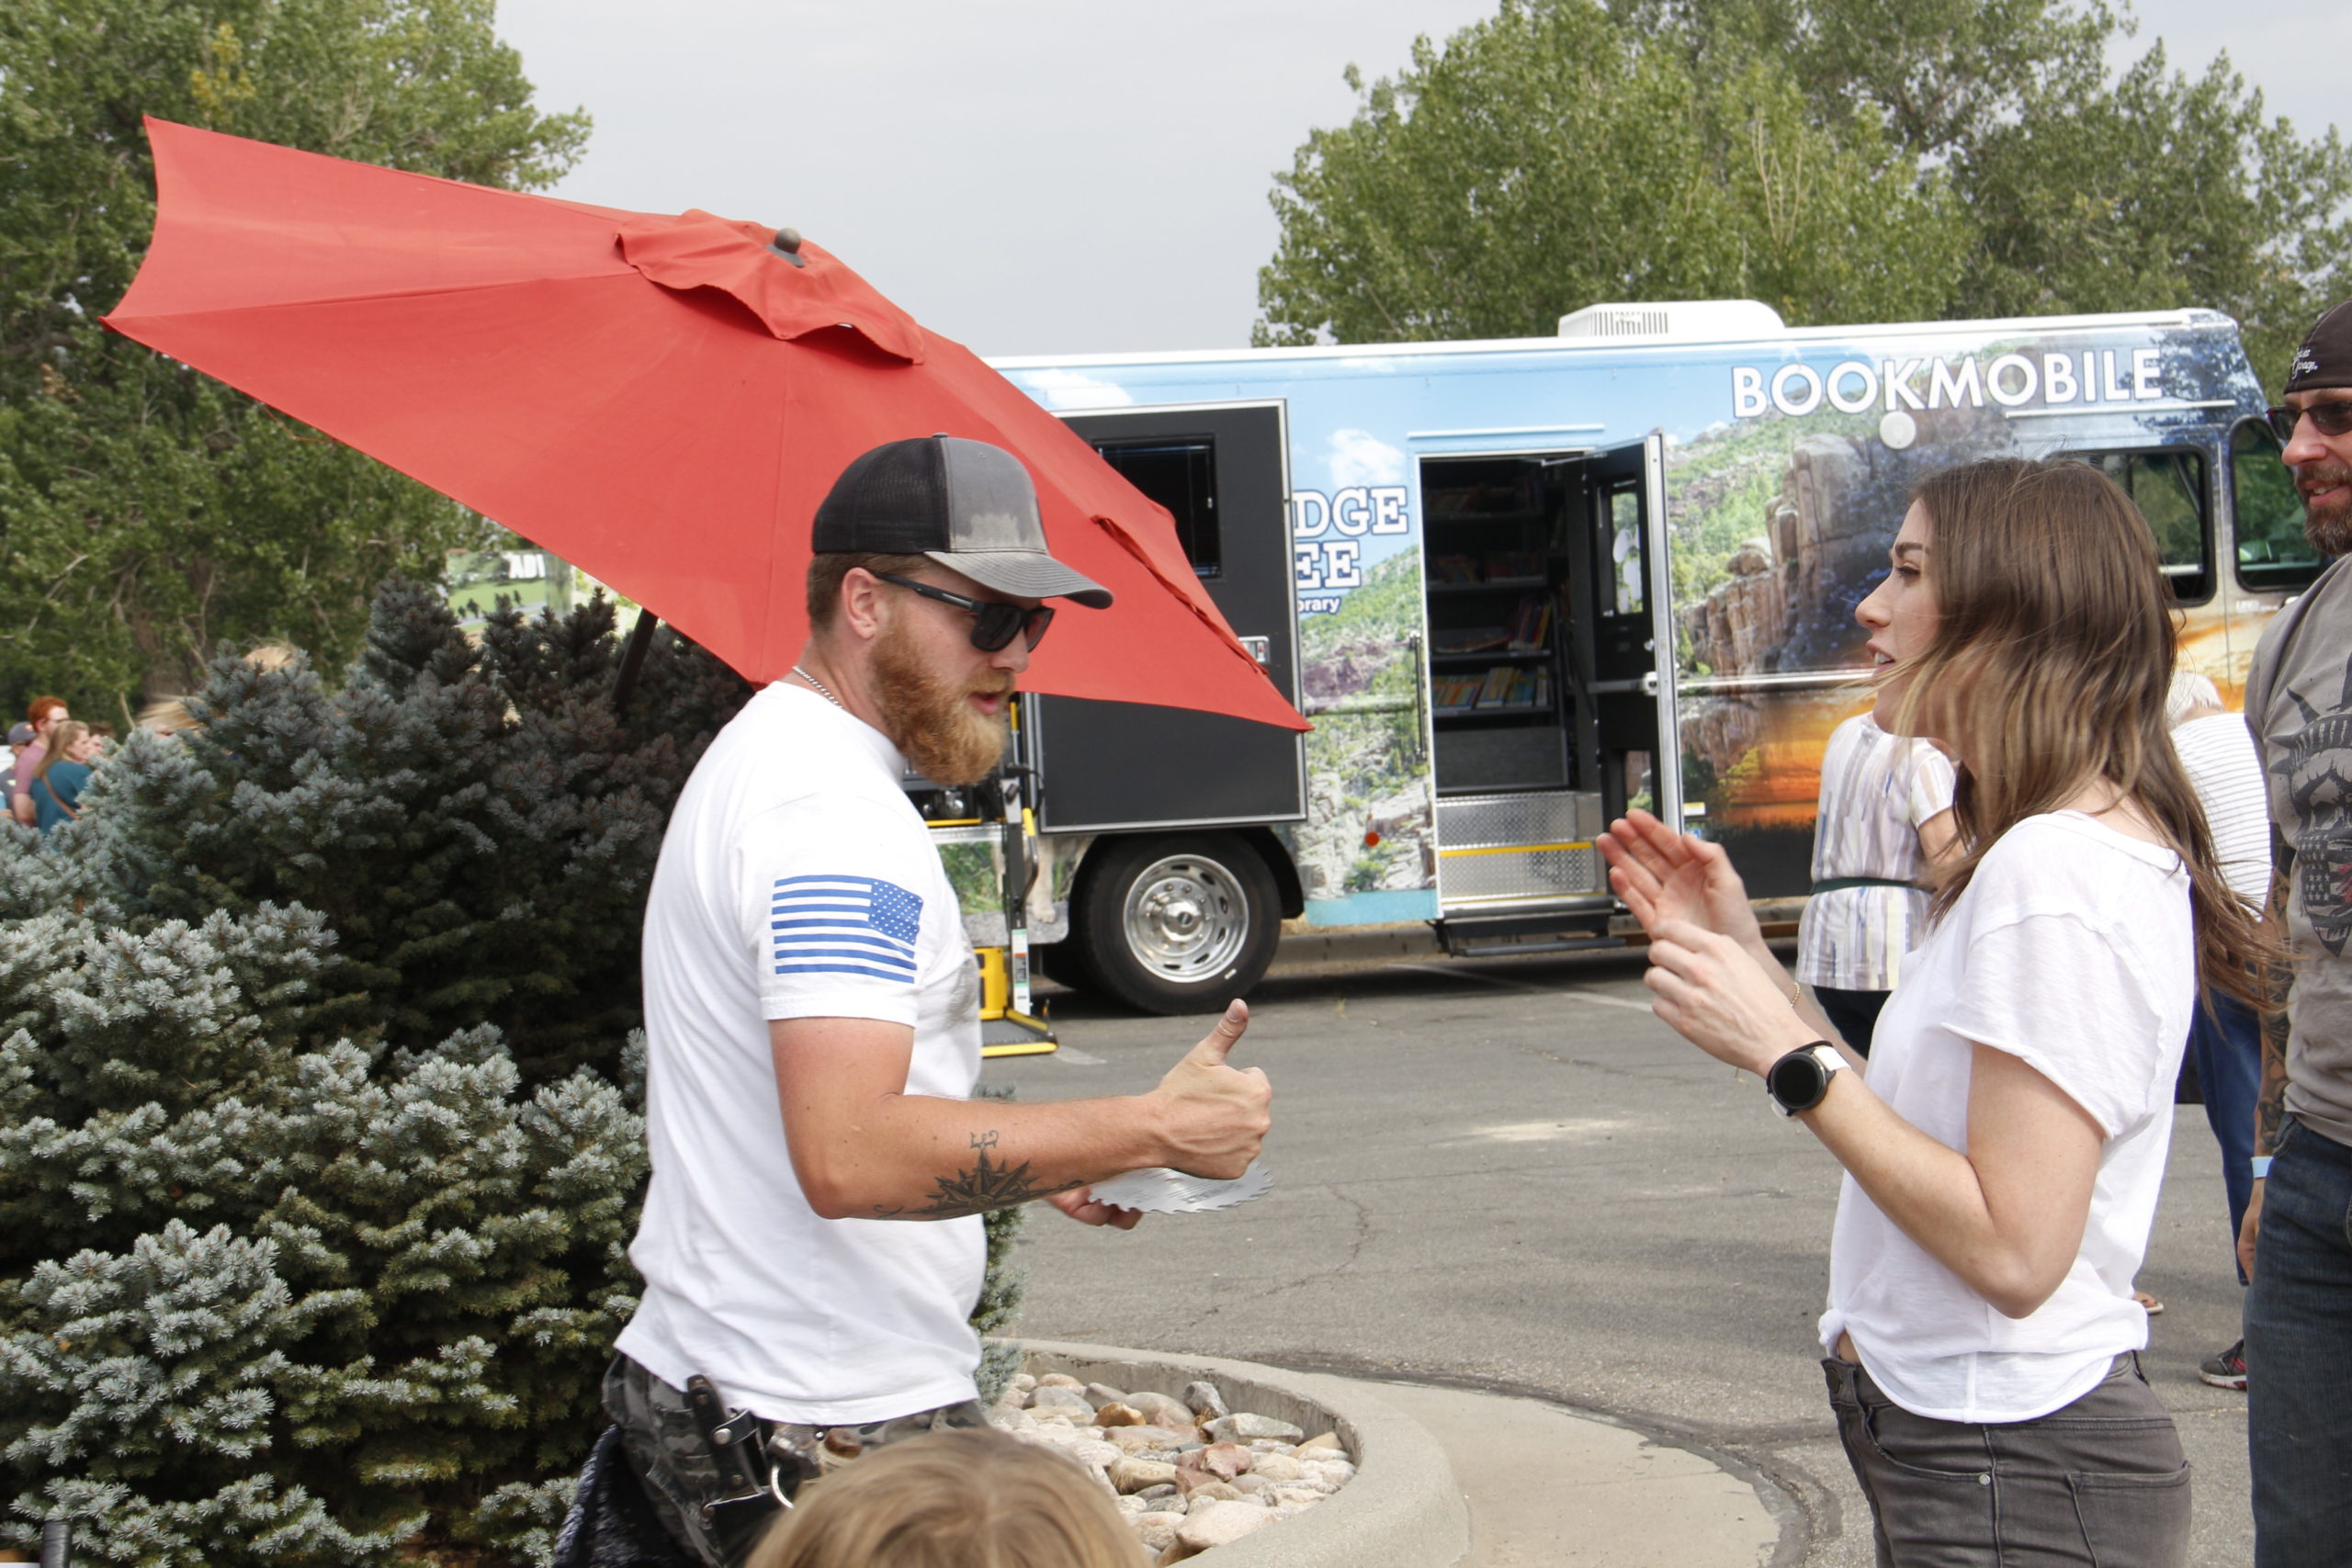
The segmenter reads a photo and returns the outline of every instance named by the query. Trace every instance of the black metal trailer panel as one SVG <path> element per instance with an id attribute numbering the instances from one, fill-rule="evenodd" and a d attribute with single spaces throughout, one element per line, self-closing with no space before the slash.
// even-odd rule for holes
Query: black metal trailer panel
<path id="1" fill-rule="evenodd" d="M 1240 637 L 1264 640 L 1264 661 L 1278 688 L 1295 704 L 1299 701 L 1295 590 L 1288 536 L 1284 425 L 1279 402 L 1072 414 L 1066 421 L 1150 498 L 1169 507 L 1204 586 Z M 1044 783 L 1038 809 L 1041 830 L 1055 832 L 1300 820 L 1306 812 L 1303 741 L 1295 732 L 1218 715 L 1141 705 L 1040 696 L 1027 703 L 1032 758 Z"/>

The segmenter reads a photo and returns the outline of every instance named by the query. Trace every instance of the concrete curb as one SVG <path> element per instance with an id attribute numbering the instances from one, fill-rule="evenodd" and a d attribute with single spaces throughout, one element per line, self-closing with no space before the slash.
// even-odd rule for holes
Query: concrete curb
<path id="1" fill-rule="evenodd" d="M 1030 1371 L 1057 1371 L 1129 1391 L 1180 1395 L 1184 1385 L 1204 1377 L 1217 1383 L 1234 1406 L 1296 1424 L 1309 1435 L 1336 1430 L 1359 1466 L 1357 1476 L 1329 1501 L 1214 1551 L 1220 1568 L 1454 1568 L 1469 1552 L 1469 1520 L 1465 1501 L 1442 1449 L 1419 1423 L 1351 1381 L 1229 1359 L 1051 1341 L 1020 1340 Z"/>

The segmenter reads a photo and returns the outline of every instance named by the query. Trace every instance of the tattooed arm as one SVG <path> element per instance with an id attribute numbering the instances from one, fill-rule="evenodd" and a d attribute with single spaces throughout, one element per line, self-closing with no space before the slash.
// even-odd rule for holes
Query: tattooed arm
<path id="1" fill-rule="evenodd" d="M 1237 1177 L 1257 1153 L 1269 1122 L 1270 1088 L 1261 1070 L 1231 1068 L 1225 1059 L 1247 1026 L 1247 1009 L 1237 1003 L 1151 1092 L 1138 1096 L 1026 1104 L 994 1100 L 956 1100 L 905 1092 L 914 1036 L 908 1026 L 858 1019 L 800 1019 L 770 1023 L 781 1108 L 794 1171 L 813 1209 L 826 1218 L 950 1219 L 1069 1192 L 1129 1169 L 1163 1165 L 1216 1178 Z M 1058 1203 L 1076 1217 L 1104 1223 L 1080 1201 Z"/>
<path id="2" fill-rule="evenodd" d="M 2272 1154 L 2283 1127 L 2287 1079 L 2286 1060 L 2290 1024 L 2288 1005 L 2292 971 L 2285 969 L 2270 977 L 2271 1009 L 2261 1021 L 2262 1073 L 2255 1116 L 2253 1149 L 2256 1157 Z M 2272 830 L 2273 878 L 2264 919 L 2279 936 L 2281 948 L 2286 946 L 2287 913 L 2294 852 L 2274 824 Z M 2237 1242 L 2240 1265 L 2251 1278 L 2265 1190 L 2263 1179 L 2254 1181 Z"/>

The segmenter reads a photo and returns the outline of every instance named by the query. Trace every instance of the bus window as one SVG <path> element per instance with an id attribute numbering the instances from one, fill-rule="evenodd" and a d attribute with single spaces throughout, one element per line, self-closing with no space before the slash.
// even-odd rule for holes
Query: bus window
<path id="1" fill-rule="evenodd" d="M 2252 591 L 2299 590 L 2310 584 L 2322 564 L 2304 534 L 2304 509 L 2276 437 L 2260 420 L 2244 420 L 2231 435 L 2232 489 L 2235 524 L 2237 575 L 2242 585 Z"/>
<path id="2" fill-rule="evenodd" d="M 1216 502 L 1216 475 L 1213 437 L 1203 437 L 1096 442 L 1096 450 L 1116 470 L 1148 498 L 1166 508 L 1173 517 L 1179 538 L 1198 578 L 1212 579 L 1221 576 L 1222 554 Z"/>
<path id="3" fill-rule="evenodd" d="M 2211 596 L 2212 581 L 2208 544 L 2211 534 L 2203 453 L 2187 447 L 2105 452 L 2072 452 L 2064 455 L 2098 467 L 2131 496 L 2151 527 L 2163 570 L 2179 604 L 2199 604 Z"/>

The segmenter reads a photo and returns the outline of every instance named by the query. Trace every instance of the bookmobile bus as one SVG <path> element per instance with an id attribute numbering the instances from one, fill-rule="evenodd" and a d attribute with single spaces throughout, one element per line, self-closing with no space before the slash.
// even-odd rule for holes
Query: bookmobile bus
<path id="1" fill-rule="evenodd" d="M 1870 702 L 1856 605 L 1879 578 L 1914 481 L 1928 470 L 1991 455 L 2075 455 L 2107 470 L 2146 514 L 2180 608 L 2183 660 L 2235 697 L 2264 620 L 2315 574 L 2296 496 L 2233 321 L 2210 311 L 1791 330 L 1766 306 L 1735 301 L 1592 307 L 1564 319 L 1555 339 L 1001 359 L 992 362 L 1172 514 L 1195 570 L 1226 615 L 1316 728 L 1304 735 L 1183 710 L 1034 696 L 1022 703 L 1013 768 L 982 792 L 917 793 L 967 899 L 995 1041 L 1012 1049 L 1027 1008 L 1024 942 L 1055 976 L 1159 1012 L 1216 1007 L 1263 973 L 1285 918 L 1320 928 L 1428 921 L 1449 953 L 1538 952 L 1603 942 L 1618 908 L 1591 840 L 1611 816 L 1640 804 L 1724 843 L 1758 899 L 1796 899 L 1806 891 L 1820 757 L 1832 727 Z"/>

